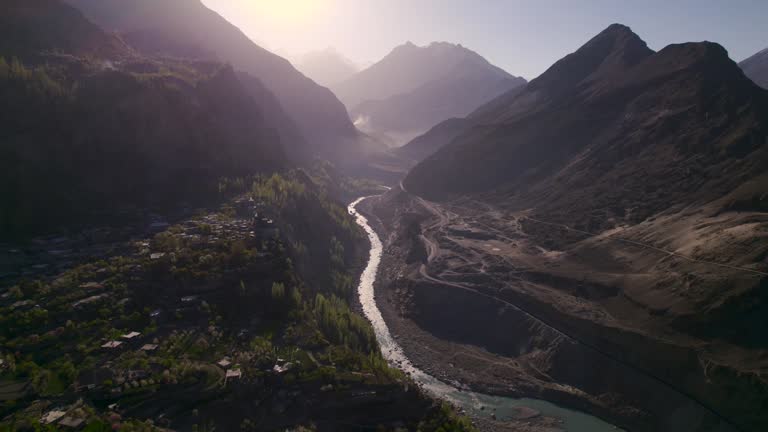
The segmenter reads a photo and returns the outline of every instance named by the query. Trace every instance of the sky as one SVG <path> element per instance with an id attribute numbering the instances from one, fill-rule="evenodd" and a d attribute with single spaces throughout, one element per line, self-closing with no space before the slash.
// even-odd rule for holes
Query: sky
<path id="1" fill-rule="evenodd" d="M 563 56 L 573 51 L 610 24 L 617 22 L 627 25 L 656 51 L 671 43 L 706 40 L 720 43 L 728 50 L 732 59 L 740 61 L 768 46 L 768 0 L 420 0 L 203 0 L 204 4 L 218 12 L 261 46 L 290 59 L 295 59 L 306 53 L 332 47 L 357 64 L 369 64 L 382 58 L 396 46 L 409 41 L 422 46 L 436 40 L 459 43 L 477 52 L 513 75 L 533 79 Z"/>

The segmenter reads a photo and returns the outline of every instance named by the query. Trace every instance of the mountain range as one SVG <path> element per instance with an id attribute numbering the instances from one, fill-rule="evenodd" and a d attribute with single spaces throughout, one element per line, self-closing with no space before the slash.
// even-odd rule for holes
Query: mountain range
<path id="1" fill-rule="evenodd" d="M 383 242 L 377 292 L 382 315 L 409 358 L 435 376 L 454 377 L 487 393 L 543 398 L 595 414 L 629 430 L 756 431 L 768 430 L 768 334 L 768 67 L 768 50 L 736 64 L 721 45 L 710 42 L 672 44 L 656 52 L 628 27 L 614 23 L 530 82 L 507 73 L 463 46 L 440 42 L 422 48 L 407 42 L 370 67 L 358 72 L 333 50 L 311 55 L 298 67 L 260 47 L 198 0 L 4 0 L 0 17 L 0 237 L 22 243 L 32 236 L 121 222 L 139 213 L 180 211 L 222 203 L 226 193 L 251 193 L 200 220 L 226 222 L 186 224 L 173 232 L 233 255 L 232 264 L 267 257 L 267 241 L 274 242 L 279 258 L 262 266 L 268 298 L 287 302 L 286 287 L 272 277 L 285 272 L 297 320 L 329 327 L 332 303 L 355 297 L 353 276 L 344 263 L 361 268 L 367 243 L 346 211 L 327 196 L 354 197 L 380 187 L 338 175 L 329 162 L 283 176 L 273 175 L 324 157 L 360 177 L 375 175 L 396 184 L 405 167 L 411 168 L 397 187 L 360 205 Z M 389 372 L 364 319 L 333 312 L 333 323 L 360 330 L 364 357 L 350 357 L 350 339 L 338 330 L 338 348 L 319 360 L 309 353 L 303 365 L 321 367 L 311 400 L 291 391 L 297 401 L 320 400 L 333 404 L 344 389 L 330 374 L 345 363 L 365 363 L 380 375 L 356 372 L 347 378 L 359 400 L 358 384 L 384 383 L 391 387 L 367 401 L 394 416 L 412 398 L 419 412 L 428 401 Z M 49 312 L 20 299 L 34 291 L 36 300 L 54 294 L 41 284 L 21 282 L 1 299 L 29 336 L 4 337 L 9 346 L 35 346 L 62 333 L 91 328 L 79 322 L 39 336 L 34 324 Z M 211 277 L 219 279 L 210 253 L 198 257 L 164 233 L 135 253 L 152 272 L 187 276 L 198 292 L 213 292 L 196 284 L 205 274 L 177 272 L 176 264 L 210 265 Z M 299 280 L 289 276 L 295 265 L 314 284 L 333 286 L 333 297 L 302 300 Z M 284 333 L 316 349 L 328 344 L 319 331 L 297 324 Z M 85 267 L 71 282 L 81 294 L 102 282 L 82 284 L 78 277 L 104 279 Z M 246 252 L 243 241 L 215 243 L 219 235 L 238 231 L 255 246 Z M 296 384 L 287 367 L 275 369 L 275 383 Z M 245 297 L 251 289 L 238 277 L 226 283 Z M 249 308 L 222 299 L 254 326 Z M 169 256 L 148 253 L 166 238 Z M 43 374 L 30 368 L 23 377 L 39 385 Z M 226 379 L 210 358 L 204 369 Z M 163 300 L 174 306 L 185 298 L 174 293 Z M 135 310 L 144 324 L 152 306 Z M 383 141 L 406 144 L 385 153 Z M 68 314 L 72 298 L 55 306 Z M 272 237 L 256 244 L 256 230 Z M 176 328 L 181 315 L 163 325 Z M 96 321 L 108 323 L 109 308 Z M 257 391 L 266 383 L 259 369 Z M 266 340 L 245 341 L 253 349 Z M 7 359 L 31 355 L 20 350 Z M 50 255 L 71 253 L 51 248 Z"/>
<path id="2" fill-rule="evenodd" d="M 491 191 L 507 193 L 535 201 L 549 202 L 548 206 L 599 205 L 593 200 L 579 204 L 578 196 L 562 197 L 558 190 L 581 190 L 593 196 L 605 196 L 616 186 L 615 178 L 628 178 L 630 183 L 643 181 L 642 189 L 659 191 L 651 196 L 633 195 L 632 202 L 641 206 L 632 213 L 640 220 L 664 205 L 698 198 L 687 191 L 652 186 L 648 182 L 669 181 L 669 175 L 682 175 L 679 166 L 685 164 L 699 174 L 687 180 L 702 194 L 713 194 L 713 188 L 699 188 L 702 182 L 725 182 L 731 190 L 761 174 L 758 163 L 765 155 L 765 121 L 766 93 L 752 84 L 719 45 L 711 43 L 691 43 L 671 45 L 656 53 L 625 27 L 613 26 L 555 64 L 521 91 L 504 97 L 503 104 L 495 100 L 493 109 L 483 108 L 471 117 L 475 126 L 459 140 L 452 142 L 416 167 L 404 181 L 408 189 L 432 197 Z M 643 176 L 631 177 L 631 171 L 644 172 Z M 728 170 L 717 176 L 711 170 Z M 732 114 L 737 108 L 741 114 L 737 119 Z M 666 154 L 668 158 L 658 159 L 658 154 Z"/>
<path id="3" fill-rule="evenodd" d="M 209 9 L 199 0 L 65 0 L 70 4 L 78 8 L 92 21 L 109 32 L 116 32 L 133 46 L 148 55 L 164 55 L 228 62 L 237 70 L 259 79 L 276 97 L 282 107 L 298 128 L 302 139 L 294 136 L 294 143 L 286 140 L 285 145 L 291 155 L 298 158 L 319 155 L 333 159 L 349 152 L 359 153 L 358 133 L 349 118 L 344 106 L 331 91 L 319 85 L 299 72 L 286 60 L 258 46 L 237 28 L 215 12 Z"/>
<path id="4" fill-rule="evenodd" d="M 300 57 L 295 62 L 297 69 L 321 85 L 329 87 L 344 81 L 352 76 L 359 71 L 359 67 L 350 60 L 345 57 L 334 48 L 328 48 L 324 50 L 311 52 L 307 53 Z"/>
<path id="5" fill-rule="evenodd" d="M 465 119 L 442 123 L 404 148 L 415 152 L 414 160 L 435 151 L 415 166 L 402 183 L 402 191 L 390 193 L 377 212 L 393 230 L 392 251 L 412 250 L 401 259 L 407 265 L 414 260 L 425 267 L 389 270 L 398 274 L 411 274 L 408 284 L 392 281 L 392 287 L 417 287 L 394 305 L 412 312 L 429 330 L 511 357 L 540 373 L 568 378 L 557 383 L 569 383 L 599 399 L 610 393 L 650 415 L 650 422 L 636 418 L 625 423 L 641 431 L 670 428 L 675 421 L 683 421 L 687 430 L 708 430 L 726 418 L 725 430 L 764 430 L 766 418 L 755 414 L 765 402 L 768 386 L 758 371 L 767 368 L 763 353 L 768 341 L 761 330 L 767 325 L 768 92 L 755 84 L 716 42 L 672 44 L 656 52 L 626 26 L 613 24 L 520 89 L 511 91 L 481 107 Z M 507 350 L 523 342 L 511 335 L 502 341 L 481 337 L 493 331 L 479 324 L 470 332 L 432 314 L 431 303 L 452 307 L 447 298 L 456 284 L 484 295 L 511 302 L 554 329 L 563 329 L 584 348 L 581 354 L 548 343 L 546 358 L 531 358 Z M 629 366 L 680 393 L 688 402 L 675 401 L 679 396 L 662 397 L 666 404 L 657 406 L 636 393 L 644 384 L 624 384 L 571 373 L 574 359 L 595 355 L 610 358 L 602 373 Z M 702 414 L 680 418 L 680 408 L 694 400 Z M 489 315 L 493 308 L 468 316 L 466 322 Z M 482 271 L 465 264 L 483 262 Z M 465 311 L 468 299 L 454 305 Z M 625 383 L 635 382 L 623 371 Z"/>
<path id="6" fill-rule="evenodd" d="M 333 90 L 346 105 L 359 128 L 370 133 L 388 135 L 401 144 L 446 119 L 465 116 L 481 105 L 499 95 L 526 82 L 523 78 L 515 77 L 493 65 L 476 53 L 462 46 L 443 42 L 436 42 L 424 47 L 417 46 L 409 42 L 396 48 L 380 61 L 339 84 L 332 86 Z"/>
<path id="7" fill-rule="evenodd" d="M 148 58 L 88 21 L 79 11 L 56 0 L 14 0 L 5 3 L 0 18 L 0 37 L 6 44 L 0 54 L 6 56 L 0 63 L 0 91 L 2 95 L 2 179 L 3 197 L 0 232 L 18 236 L 63 226 L 93 222 L 97 213 L 108 218 L 133 207 L 173 207 L 184 201 L 199 204 L 216 197 L 218 179 L 278 170 L 288 166 L 278 129 L 265 116 L 277 103 L 259 82 L 243 84 L 231 66 L 210 61 Z M 255 86 L 263 94 L 253 98 Z"/>

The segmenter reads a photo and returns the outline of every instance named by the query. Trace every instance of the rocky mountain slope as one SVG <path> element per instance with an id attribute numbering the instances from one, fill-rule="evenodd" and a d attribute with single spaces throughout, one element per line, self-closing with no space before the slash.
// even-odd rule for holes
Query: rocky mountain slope
<path id="1" fill-rule="evenodd" d="M 478 125 L 471 134 L 443 149 L 413 170 L 404 182 L 409 190 L 428 196 L 494 191 L 515 194 L 563 208 L 569 208 L 584 201 L 572 191 L 577 190 L 596 197 L 614 194 L 640 187 L 659 193 L 633 193 L 627 206 L 640 205 L 631 219 L 640 220 L 670 204 L 679 204 L 681 200 L 716 198 L 760 174 L 759 162 L 765 155 L 765 112 L 767 95 L 746 78 L 721 46 L 710 43 L 670 45 L 656 54 L 625 27 L 613 26 L 553 66 L 507 103 L 473 118 Z M 660 191 L 661 183 L 673 178 L 686 180 L 675 187 Z M 553 195 L 566 190 L 568 195 L 554 201 Z M 584 206 L 601 206 L 600 201 L 588 200 Z M 633 172 L 644 172 L 643 176 L 626 177 Z M 690 194 L 695 186 L 702 195 Z M 627 178 L 618 184 L 616 178 Z"/>
<path id="2" fill-rule="evenodd" d="M 524 79 L 512 76 L 489 62 L 476 53 L 459 45 L 447 43 L 433 43 L 422 48 L 409 43 L 396 48 L 382 60 L 333 88 L 349 109 L 353 118 L 362 130 L 390 135 L 402 143 L 417 135 L 423 133 L 436 124 L 449 118 L 465 116 L 482 104 L 511 89 L 525 83 Z"/>
<path id="3" fill-rule="evenodd" d="M 172 0 L 159 2 L 152 0 L 66 0 L 83 11 L 88 18 L 108 31 L 118 31 L 125 39 L 145 53 L 154 54 L 167 54 L 218 60 L 230 63 L 237 69 L 258 78 L 277 98 L 287 113 L 295 122 L 309 146 L 299 143 L 285 143 L 296 157 L 318 155 L 329 157 L 353 150 L 359 145 L 357 132 L 351 122 L 343 105 L 330 90 L 320 86 L 300 73 L 286 60 L 256 45 L 237 28 L 198 1 Z"/>
<path id="4" fill-rule="evenodd" d="M 430 349 L 449 343 L 483 347 L 482 361 L 464 362 L 464 378 L 472 384 L 514 394 L 545 395 L 614 419 L 632 430 L 762 430 L 767 426 L 759 408 L 768 398 L 765 327 L 768 266 L 768 93 L 754 84 L 720 46 L 710 42 L 676 44 L 654 52 L 626 26 L 612 25 L 529 83 L 521 92 L 504 95 L 471 115 L 471 126 L 414 168 L 403 182 L 404 189 L 391 192 L 374 210 L 388 231 L 389 280 L 382 285 L 402 321 L 414 323 L 438 339 Z M 455 325 L 451 311 L 464 310 L 472 329 Z M 485 376 L 486 366 L 507 364 L 512 372 Z M 517 331 L 499 334 L 499 326 L 525 330 Z M 600 375 L 591 374 L 595 364 L 600 364 Z"/>
<path id="5" fill-rule="evenodd" d="M 0 11 L 0 25 L 5 36 L 0 42 L 0 52 L 9 58 L 13 56 L 20 57 L 38 56 L 42 52 L 58 51 L 78 55 L 90 55 L 106 57 L 114 57 L 128 55 L 129 48 L 118 38 L 107 36 L 100 28 L 84 19 L 79 11 L 58 2 L 48 2 L 40 0 L 21 1 L 17 0 L 7 0 Z M 36 28 L 29 25 L 31 21 L 40 26 Z"/>
<path id="6" fill-rule="evenodd" d="M 52 230 L 73 222 L 88 223 L 97 213 L 104 217 L 129 210 L 135 206 L 172 206 L 184 201 L 197 204 L 216 196 L 219 178 L 245 175 L 284 168 L 286 161 L 278 132 L 265 119 L 257 102 L 251 97 L 231 67 L 211 62 L 159 59 L 140 56 L 86 20 L 80 12 L 56 0 L 27 0 L 6 3 L 1 20 L 14 24 L 0 28 L 0 38 L 4 41 L 34 40 L 35 45 L 25 44 L 0 52 L 0 83 L 3 139 L 0 145 L 2 156 L 2 233 L 20 235 L 43 230 Z"/>
<path id="7" fill-rule="evenodd" d="M 395 150 L 395 154 L 406 159 L 412 166 L 430 156 L 463 134 L 469 132 L 477 123 L 478 119 L 482 119 L 483 113 L 494 109 L 499 106 L 504 106 L 506 102 L 525 89 L 525 85 L 520 85 L 498 96 L 487 103 L 481 106 L 466 117 L 452 118 L 439 123 L 428 131 Z"/>
<path id="8" fill-rule="evenodd" d="M 739 63 L 739 65 L 747 76 L 760 86 L 768 89 L 768 48 L 763 50 L 748 58 Z"/>
<path id="9" fill-rule="evenodd" d="M 297 69 L 321 85 L 329 87 L 342 82 L 359 72 L 359 68 L 350 60 L 345 57 L 335 49 L 330 47 L 324 50 L 307 53 L 296 60 L 295 64 Z"/>
<path id="10" fill-rule="evenodd" d="M 462 133 L 471 128 L 471 120 L 464 118 L 452 118 L 439 123 L 422 135 L 419 136 L 402 146 L 394 150 L 396 154 L 408 159 L 414 164 L 425 159 L 433 154 L 442 147 L 455 139 Z"/>

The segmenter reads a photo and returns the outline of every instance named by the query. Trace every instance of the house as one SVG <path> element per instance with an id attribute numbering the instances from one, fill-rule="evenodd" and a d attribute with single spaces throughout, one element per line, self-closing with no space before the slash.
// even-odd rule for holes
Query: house
<path id="1" fill-rule="evenodd" d="M 62 426 L 73 429 L 78 429 L 82 427 L 85 422 L 83 418 L 77 418 L 68 416 L 61 419 L 58 423 L 61 427 Z"/>
<path id="2" fill-rule="evenodd" d="M 101 346 L 101 348 L 109 349 L 113 349 L 117 348 L 123 344 L 123 342 L 117 341 L 109 341 Z"/>
<path id="3" fill-rule="evenodd" d="M 181 298 L 181 300 L 183 303 L 187 303 L 195 301 L 197 298 L 197 296 L 193 295 L 191 296 L 185 296 Z"/>
<path id="4" fill-rule="evenodd" d="M 165 256 L 167 254 L 160 252 L 156 252 L 158 253 L 153 253 L 150 255 L 150 259 L 153 260 L 157 260 Z"/>
<path id="5" fill-rule="evenodd" d="M 226 357 L 217 362 L 218 363 L 216 364 L 225 369 L 232 364 L 230 360 Z"/>
<path id="6" fill-rule="evenodd" d="M 66 415 L 66 411 L 58 410 L 52 410 L 42 416 L 41 421 L 41 423 L 46 424 L 50 424 L 60 419 Z"/>
<path id="7" fill-rule="evenodd" d="M 141 335 L 141 333 L 140 332 L 132 331 L 128 333 L 121 336 L 124 339 L 130 340 L 135 338 Z"/>
<path id="8" fill-rule="evenodd" d="M 234 369 L 230 370 L 226 370 L 225 380 L 225 384 L 229 379 L 239 379 L 242 377 L 242 373 L 240 369 Z"/>
<path id="9" fill-rule="evenodd" d="M 281 365 L 279 361 L 277 365 L 276 363 L 273 368 L 273 371 L 278 374 L 282 374 L 294 368 L 294 364 L 290 362 Z"/>
<path id="10" fill-rule="evenodd" d="M 83 305 L 96 302 L 104 298 L 108 297 L 107 294 L 100 294 L 98 295 L 92 296 L 78 301 L 72 304 L 73 309 Z"/>
<path id="11" fill-rule="evenodd" d="M 140 350 L 143 351 L 149 352 L 157 350 L 158 346 L 157 344 L 146 344 L 142 346 Z"/>
<path id="12" fill-rule="evenodd" d="M 103 289 L 104 285 L 100 283 L 96 282 L 88 282 L 80 285 L 80 288 L 91 290 L 96 290 Z"/>

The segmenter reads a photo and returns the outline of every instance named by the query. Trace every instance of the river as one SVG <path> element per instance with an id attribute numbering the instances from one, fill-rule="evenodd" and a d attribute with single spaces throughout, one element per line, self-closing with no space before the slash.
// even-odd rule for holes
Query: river
<path id="1" fill-rule="evenodd" d="M 455 385 L 444 382 L 415 367 L 408 359 L 400 346 L 393 338 L 376 303 L 374 285 L 383 250 L 380 238 L 368 223 L 367 219 L 357 211 L 356 207 L 365 197 L 361 197 L 349 205 L 349 213 L 356 217 L 356 222 L 367 232 L 371 245 L 370 255 L 367 265 L 362 274 L 358 289 L 359 296 L 365 316 L 371 322 L 383 355 L 390 364 L 409 374 L 422 388 L 435 397 L 445 400 L 463 409 L 474 416 L 490 418 L 494 413 L 499 420 L 520 415 L 521 409 L 528 408 L 539 412 L 543 415 L 560 419 L 565 430 L 569 432 L 616 432 L 620 429 L 593 416 L 561 407 L 547 401 L 527 398 L 514 398 L 489 395 L 461 390 Z"/>

